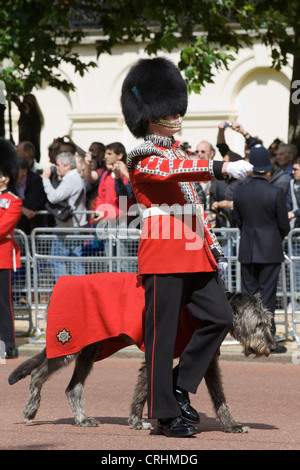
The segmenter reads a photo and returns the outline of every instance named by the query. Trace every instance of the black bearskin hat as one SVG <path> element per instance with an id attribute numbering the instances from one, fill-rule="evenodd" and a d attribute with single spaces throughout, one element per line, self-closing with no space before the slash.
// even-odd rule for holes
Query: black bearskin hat
<path id="1" fill-rule="evenodd" d="M 147 131 L 148 121 L 152 118 L 164 118 L 168 115 L 177 114 L 184 116 L 187 108 L 188 100 L 187 86 L 178 68 L 171 61 L 160 57 L 152 59 L 140 59 L 130 70 L 124 81 L 122 88 L 121 101 L 122 111 L 127 125 L 132 134 L 137 138 L 146 136 Z"/>
<path id="2" fill-rule="evenodd" d="M 19 167 L 18 159 L 18 155 L 13 145 L 10 141 L 3 139 L 5 138 L 0 138 L 0 175 L 6 176 L 10 178 L 9 186 L 12 187 L 16 182 L 18 177 Z"/>

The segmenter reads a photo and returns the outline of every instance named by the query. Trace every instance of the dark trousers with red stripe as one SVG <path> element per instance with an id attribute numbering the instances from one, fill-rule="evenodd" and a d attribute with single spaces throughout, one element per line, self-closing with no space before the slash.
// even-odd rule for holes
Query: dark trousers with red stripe
<path id="1" fill-rule="evenodd" d="M 217 272 L 210 273 L 188 273 L 167 275 L 144 275 L 143 280 L 145 288 L 146 315 L 145 336 L 145 354 L 148 382 L 148 417 L 161 419 L 179 416 L 181 413 L 173 393 L 173 357 L 179 319 L 182 306 L 186 305 L 193 316 L 201 321 L 201 327 L 195 331 L 189 343 L 182 354 L 176 371 L 177 379 L 177 386 L 190 392 L 195 393 L 211 361 L 232 325 L 232 311 L 226 297 L 224 288 Z"/>
<path id="2" fill-rule="evenodd" d="M 12 305 L 11 282 L 11 269 L 0 269 L 0 338 L 5 344 L 6 349 L 15 349 L 15 338 L 14 321 L 14 317 Z"/>

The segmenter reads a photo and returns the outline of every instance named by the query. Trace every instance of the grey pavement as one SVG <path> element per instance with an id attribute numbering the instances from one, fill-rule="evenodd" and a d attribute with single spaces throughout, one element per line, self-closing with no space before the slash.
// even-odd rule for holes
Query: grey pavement
<path id="1" fill-rule="evenodd" d="M 136 451 L 144 451 L 140 461 L 150 464 L 154 454 L 159 456 L 162 451 L 170 451 L 176 455 L 195 454 L 200 464 L 200 451 L 205 450 L 300 450 L 300 360 L 298 352 L 291 352 L 287 354 L 270 356 L 261 360 L 247 359 L 238 352 L 222 351 L 220 358 L 225 391 L 233 416 L 238 421 L 249 427 L 249 434 L 229 434 L 223 432 L 219 423 L 215 416 L 205 384 L 201 383 L 196 395 L 191 395 L 192 404 L 199 412 L 201 421 L 198 427 L 198 432 L 194 437 L 181 439 L 169 438 L 156 434 L 155 421 L 151 421 L 154 427 L 153 431 L 144 430 L 140 431 L 130 429 L 127 424 L 130 402 L 142 357 L 141 353 L 137 349 L 127 350 L 103 361 L 95 363 L 93 370 L 86 383 L 84 399 L 87 415 L 96 417 L 101 422 L 98 428 L 81 428 L 73 426 L 73 417 L 64 392 L 72 373 L 72 364 L 53 377 L 44 385 L 40 409 L 34 421 L 30 424 L 24 423 L 22 412 L 28 397 L 30 380 L 27 378 L 12 386 L 8 385 L 7 379 L 12 370 L 24 360 L 26 351 L 21 349 L 21 357 L 0 363 L 1 402 L 1 417 L 0 450 L 95 450 L 108 451 L 99 454 L 97 462 L 102 463 L 99 456 L 122 456 L 122 452 L 130 451 L 130 455 L 140 455 Z M 31 345 L 31 355 L 35 346 Z M 34 352 L 43 346 L 39 345 Z M 148 454 L 148 462 L 144 461 Z"/>

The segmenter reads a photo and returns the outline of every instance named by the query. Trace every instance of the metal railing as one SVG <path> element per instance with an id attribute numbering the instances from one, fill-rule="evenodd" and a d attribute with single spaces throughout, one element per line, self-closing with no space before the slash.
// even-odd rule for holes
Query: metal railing
<path id="1" fill-rule="evenodd" d="M 137 272 L 137 253 L 140 235 L 140 231 L 133 229 L 106 229 L 100 230 L 96 228 L 35 228 L 31 234 L 33 269 L 33 284 L 36 332 L 36 336 L 29 341 L 34 342 L 44 342 L 45 333 L 41 327 L 46 319 L 47 306 L 55 283 L 60 275 L 81 275 L 105 272 Z"/>
<path id="2" fill-rule="evenodd" d="M 297 327 L 300 323 L 300 255 L 300 228 L 289 231 L 287 238 L 287 248 L 288 254 L 287 259 L 289 264 L 290 286 L 289 298 L 290 300 L 290 309 L 292 318 L 290 335 L 296 340 L 299 347 L 300 343 L 300 339 L 297 333 Z"/>
<path id="3" fill-rule="evenodd" d="M 26 274 L 25 281 L 20 288 L 26 295 L 28 311 L 27 318 L 29 322 L 30 330 L 32 328 L 31 307 L 34 311 L 36 335 L 28 341 L 33 342 L 45 342 L 44 324 L 46 320 L 47 307 L 55 282 L 60 274 L 88 274 L 106 272 L 137 272 L 137 254 L 140 235 L 140 229 L 126 229 L 68 228 L 51 228 L 41 227 L 33 230 L 28 238 L 21 231 L 16 231 L 22 246 L 23 264 Z M 282 265 L 278 283 L 275 317 L 275 324 L 284 326 L 285 338 L 291 337 L 296 341 L 300 350 L 300 341 L 297 332 L 300 320 L 300 229 L 293 229 L 284 241 L 285 261 Z M 240 268 L 238 256 L 240 233 L 238 228 L 219 228 L 214 231 L 228 259 L 228 267 L 225 273 L 224 280 L 225 288 L 230 291 L 239 291 L 241 287 Z M 16 295 L 18 288 L 15 283 L 13 291 Z M 15 319 L 25 319 L 23 314 L 19 317 L 15 316 Z M 17 303 L 15 309 L 19 310 Z"/>
<path id="4" fill-rule="evenodd" d="M 28 329 L 25 335 L 30 334 L 33 328 L 32 311 L 32 287 L 31 283 L 32 275 L 32 263 L 31 252 L 29 244 L 29 240 L 24 232 L 18 229 L 16 229 L 14 233 L 15 239 L 19 245 L 21 257 L 21 267 L 12 273 L 12 292 L 14 315 L 14 319 L 25 321 L 28 325 Z"/>

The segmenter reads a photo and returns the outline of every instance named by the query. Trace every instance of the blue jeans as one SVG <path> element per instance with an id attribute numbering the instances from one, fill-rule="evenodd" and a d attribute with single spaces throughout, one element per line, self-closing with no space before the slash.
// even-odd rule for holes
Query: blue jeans
<path id="1" fill-rule="evenodd" d="M 77 240 L 66 240 L 61 236 L 57 240 L 52 241 L 51 251 L 50 256 L 72 257 L 78 257 L 82 256 L 82 243 Z M 51 260 L 51 266 L 52 272 L 55 282 L 62 275 L 85 275 L 85 270 L 83 265 L 81 262 L 77 261 L 61 260 L 63 261 L 55 260 Z"/>

